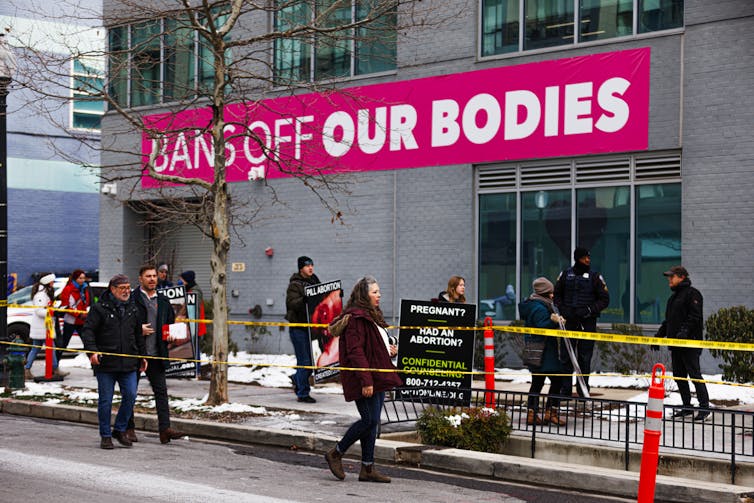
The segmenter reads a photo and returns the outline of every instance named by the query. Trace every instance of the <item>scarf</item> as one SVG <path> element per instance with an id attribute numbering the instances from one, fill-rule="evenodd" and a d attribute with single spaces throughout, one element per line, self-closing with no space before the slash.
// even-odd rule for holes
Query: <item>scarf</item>
<path id="1" fill-rule="evenodd" d="M 543 302 L 551 313 L 554 312 L 553 304 L 553 300 L 548 297 L 545 297 L 535 293 L 534 293 L 530 295 L 529 299 L 531 300 L 535 300 Z"/>

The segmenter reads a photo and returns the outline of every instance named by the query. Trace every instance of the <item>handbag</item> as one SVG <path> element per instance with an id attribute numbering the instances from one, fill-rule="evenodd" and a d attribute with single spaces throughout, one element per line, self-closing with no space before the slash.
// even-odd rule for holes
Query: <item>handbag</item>
<path id="1" fill-rule="evenodd" d="M 534 367 L 540 367 L 542 364 L 545 346 L 545 340 L 540 341 L 525 341 L 522 358 L 524 365 Z"/>

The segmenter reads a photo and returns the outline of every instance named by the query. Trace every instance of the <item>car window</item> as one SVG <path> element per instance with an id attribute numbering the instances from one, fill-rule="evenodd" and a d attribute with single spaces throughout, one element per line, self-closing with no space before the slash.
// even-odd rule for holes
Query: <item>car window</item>
<path id="1" fill-rule="evenodd" d="M 14 292 L 7 297 L 8 304 L 25 304 L 31 302 L 31 290 L 33 286 L 29 285 L 18 290 Z"/>

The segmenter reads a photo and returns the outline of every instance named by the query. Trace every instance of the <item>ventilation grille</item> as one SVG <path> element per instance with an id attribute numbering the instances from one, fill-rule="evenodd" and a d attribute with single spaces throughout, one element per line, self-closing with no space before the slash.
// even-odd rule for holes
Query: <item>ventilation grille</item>
<path id="1" fill-rule="evenodd" d="M 637 157 L 635 163 L 635 180 L 647 180 L 665 178 L 680 178 L 681 174 L 681 159 L 680 155 L 674 154 L 652 157 Z"/>
<path id="2" fill-rule="evenodd" d="M 630 162 L 629 158 L 620 158 L 618 159 L 586 160 L 576 161 L 576 181 L 580 183 L 587 182 L 603 182 L 626 181 L 630 181 Z"/>
<path id="3" fill-rule="evenodd" d="M 478 189 L 509 189 L 516 188 L 516 167 L 511 167 L 509 168 L 502 168 L 480 169 L 478 180 Z"/>
<path id="4" fill-rule="evenodd" d="M 520 184 L 521 187 L 527 187 L 544 185 L 571 184 L 571 163 L 565 163 L 556 165 L 522 166 L 520 168 L 521 177 Z"/>

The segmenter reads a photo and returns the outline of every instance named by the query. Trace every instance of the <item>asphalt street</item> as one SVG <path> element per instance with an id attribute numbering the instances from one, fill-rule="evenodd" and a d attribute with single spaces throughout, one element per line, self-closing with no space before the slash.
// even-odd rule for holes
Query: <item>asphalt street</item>
<path id="1" fill-rule="evenodd" d="M 382 470 L 394 479 L 391 484 L 364 483 L 357 480 L 358 462 L 349 459 L 345 464 L 348 476 L 345 481 L 338 481 L 330 474 L 320 454 L 282 448 L 182 439 L 163 446 L 154 433 L 140 433 L 140 440 L 132 449 L 118 446 L 112 451 L 100 450 L 96 426 L 0 414 L 0 429 L 3 441 L 0 447 L 0 501 L 11 501 L 71 503 L 91 500 L 123 503 L 144 500 L 155 502 L 263 502 L 345 501 L 436 502 L 496 502 L 507 503 L 530 502 L 588 503 L 626 501 L 622 499 L 588 496 L 569 491 L 545 490 L 540 488 L 394 466 L 385 466 Z"/>

